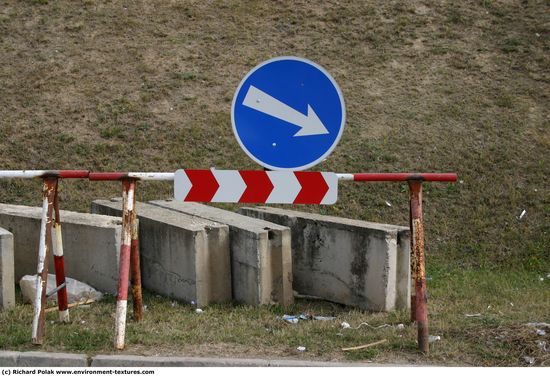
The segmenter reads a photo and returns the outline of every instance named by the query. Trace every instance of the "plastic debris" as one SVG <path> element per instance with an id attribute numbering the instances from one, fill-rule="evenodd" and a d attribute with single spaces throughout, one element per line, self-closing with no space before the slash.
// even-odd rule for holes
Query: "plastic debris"
<path id="1" fill-rule="evenodd" d="M 297 346 L 297 350 L 301 352 L 304 352 L 306 349 L 307 348 L 303 346 L 299 346 L 298 348 Z"/>
<path id="2" fill-rule="evenodd" d="M 285 315 L 287 314 L 283 315 L 282 319 L 287 322 L 293 324 L 297 324 L 299 320 L 298 317 L 290 315 Z"/>
<path id="3" fill-rule="evenodd" d="M 526 214 L 526 210 L 524 209 L 521 213 L 518 218 L 520 221 Z"/>
<path id="4" fill-rule="evenodd" d="M 438 341 L 442 340 L 440 336 L 429 335 L 428 342 L 431 343 Z"/>
<path id="5" fill-rule="evenodd" d="M 330 321 L 336 319 L 336 317 L 317 316 L 313 316 L 313 319 L 319 321 Z"/>
<path id="6" fill-rule="evenodd" d="M 190 303 L 192 305 L 196 305 L 196 303 L 193 299 Z"/>
<path id="7" fill-rule="evenodd" d="M 346 322 L 342 322 L 341 324 L 341 328 L 343 329 L 347 329 L 351 328 L 351 325 L 350 324 Z"/>
<path id="8" fill-rule="evenodd" d="M 202 314 L 204 311 L 202 309 L 198 308 L 194 311 L 198 314 Z"/>
<path id="9" fill-rule="evenodd" d="M 398 324 L 396 328 L 399 330 L 403 330 L 405 328 L 404 324 L 400 323 L 401 324 Z"/>
<path id="10" fill-rule="evenodd" d="M 172 300 L 171 305 L 172 307 L 176 307 L 177 306 L 177 302 L 173 301 Z"/>
<path id="11" fill-rule="evenodd" d="M 298 317 L 298 319 L 303 320 L 308 320 L 309 318 L 308 316 L 302 313 L 302 315 L 301 313 Z"/>
<path id="12" fill-rule="evenodd" d="M 539 277 L 539 281 L 543 282 L 544 281 L 544 277 Z"/>
<path id="13" fill-rule="evenodd" d="M 546 352 L 548 352 L 548 348 L 547 343 L 546 341 L 539 341 L 541 340 L 537 341 L 537 345 L 541 351 Z"/>
<path id="14" fill-rule="evenodd" d="M 545 276 L 547 277 L 545 278 L 550 279 L 550 273 Z"/>
<path id="15" fill-rule="evenodd" d="M 525 325 L 532 327 L 545 327 L 550 328 L 550 324 L 549 324 L 545 322 L 530 322 L 532 323 L 528 323 Z"/>
<path id="16" fill-rule="evenodd" d="M 527 364 L 532 365 L 535 363 L 535 359 L 534 357 L 524 356 L 523 358 Z"/>
<path id="17" fill-rule="evenodd" d="M 482 316 L 481 313 L 477 313 L 473 314 L 465 314 L 466 317 L 480 317 Z"/>
<path id="18" fill-rule="evenodd" d="M 541 329 L 536 329 L 536 334 L 540 336 L 544 336 L 546 335 L 546 331 Z"/>
<path id="19" fill-rule="evenodd" d="M 392 205 L 389 201 L 385 201 L 385 203 L 388 207 L 392 207 Z"/>
<path id="20" fill-rule="evenodd" d="M 514 307 L 513 306 L 515 305 L 511 302 L 510 301 L 510 306 Z"/>

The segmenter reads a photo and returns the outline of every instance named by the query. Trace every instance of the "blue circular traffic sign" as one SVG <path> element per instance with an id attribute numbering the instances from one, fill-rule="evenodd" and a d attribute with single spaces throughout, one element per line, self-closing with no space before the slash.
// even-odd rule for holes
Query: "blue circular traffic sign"
<path id="1" fill-rule="evenodd" d="M 345 122 L 345 108 L 343 96 L 340 89 L 328 72 L 318 65 L 306 59 L 295 57 L 278 57 L 264 62 L 252 69 L 243 79 L 237 89 L 233 99 L 231 114 L 233 131 L 239 144 L 248 156 L 261 165 L 272 170 L 303 170 L 311 167 L 322 161 L 333 151 L 341 137 Z"/>

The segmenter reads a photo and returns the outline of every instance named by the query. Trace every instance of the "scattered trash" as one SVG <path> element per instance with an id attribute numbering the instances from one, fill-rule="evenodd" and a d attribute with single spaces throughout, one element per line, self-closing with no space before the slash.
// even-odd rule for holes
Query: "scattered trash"
<path id="1" fill-rule="evenodd" d="M 87 322 L 83 320 L 80 321 L 81 324 L 85 324 Z"/>
<path id="2" fill-rule="evenodd" d="M 353 347 L 346 348 L 342 348 L 342 351 L 353 351 L 367 348 L 371 347 L 387 342 L 387 339 L 383 339 L 372 343 L 367 344 Z"/>
<path id="3" fill-rule="evenodd" d="M 546 278 L 549 279 L 550 279 L 550 273 L 548 274 L 547 274 Z"/>
<path id="4" fill-rule="evenodd" d="M 438 336 L 429 335 L 428 342 L 431 343 L 438 341 L 440 341 L 442 337 Z"/>
<path id="5" fill-rule="evenodd" d="M 286 314 L 281 318 L 288 323 L 297 324 L 299 320 L 298 317 L 290 315 L 286 315 Z"/>
<path id="6" fill-rule="evenodd" d="M 298 319 L 303 320 L 307 320 L 309 319 L 308 316 L 302 313 L 302 315 L 301 313 L 298 317 Z"/>
<path id="7" fill-rule="evenodd" d="M 525 325 L 532 327 L 545 327 L 550 328 L 550 324 L 549 324 L 545 322 L 530 322 L 532 323 L 528 323 Z"/>
<path id="8" fill-rule="evenodd" d="M 313 316 L 313 319 L 319 321 L 330 321 L 336 319 L 336 317 L 332 317 L 318 316 Z"/>
<path id="9" fill-rule="evenodd" d="M 548 352 L 548 348 L 547 343 L 546 341 L 537 341 L 537 345 L 541 351 L 546 352 Z"/>
<path id="10" fill-rule="evenodd" d="M 144 312 L 145 311 L 147 311 L 148 307 L 147 305 L 143 305 Z"/>
<path id="11" fill-rule="evenodd" d="M 546 331 L 541 329 L 536 329 L 536 334 L 540 336 L 544 336 L 546 335 Z"/>
<path id="12" fill-rule="evenodd" d="M 398 324 L 396 328 L 399 330 L 403 330 L 405 328 L 404 324 L 400 323 L 401 324 Z"/>
<path id="13" fill-rule="evenodd" d="M 87 284 L 79 281 L 72 278 L 66 277 L 66 286 L 68 303 L 73 303 L 88 299 L 101 300 L 103 296 L 103 294 Z M 36 292 L 36 283 L 37 275 L 24 275 L 19 282 L 24 301 L 27 302 L 34 303 Z M 53 291 L 56 285 L 56 277 L 52 274 L 48 274 L 47 285 L 49 291 Z M 57 302 L 57 294 L 55 293 L 48 296 L 48 301 L 53 301 Z"/>
<path id="14" fill-rule="evenodd" d="M 533 365 L 535 363 L 535 359 L 534 357 L 524 356 L 523 358 L 527 364 L 528 363 L 529 365 Z"/>
<path id="15" fill-rule="evenodd" d="M 524 209 L 521 213 L 518 218 L 520 221 L 526 214 L 526 210 Z"/>
<path id="16" fill-rule="evenodd" d="M 303 346 L 299 346 L 298 348 L 297 346 L 297 350 L 301 352 L 304 352 L 306 349 L 307 348 Z"/>
<path id="17" fill-rule="evenodd" d="M 392 205 L 389 201 L 385 201 L 385 203 L 388 207 L 392 207 Z"/>
<path id="18" fill-rule="evenodd" d="M 510 306 L 514 307 L 513 306 L 515 305 L 511 302 L 510 301 Z"/>
<path id="19" fill-rule="evenodd" d="M 537 38 L 541 36 L 539 33 L 535 33 L 535 35 Z"/>
<path id="20" fill-rule="evenodd" d="M 489 305 L 488 304 L 487 309 L 491 309 L 491 307 L 493 306 Z"/>
<path id="21" fill-rule="evenodd" d="M 460 179 L 459 184 L 464 184 L 464 182 L 465 181 L 461 180 Z"/>
<path id="22" fill-rule="evenodd" d="M 196 303 L 193 299 L 190 303 L 192 305 L 196 305 Z"/>
<path id="23" fill-rule="evenodd" d="M 539 281 L 543 282 L 544 281 L 544 277 L 539 277 Z"/>
<path id="24" fill-rule="evenodd" d="M 480 317 L 482 316 L 481 313 L 477 313 L 473 314 L 465 314 L 466 317 Z"/>
<path id="25" fill-rule="evenodd" d="M 351 325 L 350 324 L 346 322 L 342 322 L 341 324 L 341 328 L 343 329 L 347 329 L 351 328 Z"/>
<path id="26" fill-rule="evenodd" d="M 198 314 L 202 314 L 204 311 L 202 309 L 198 308 L 194 311 Z"/>
<path id="27" fill-rule="evenodd" d="M 172 300 L 171 305 L 172 307 L 176 307 L 177 306 L 177 302 L 173 301 Z"/>

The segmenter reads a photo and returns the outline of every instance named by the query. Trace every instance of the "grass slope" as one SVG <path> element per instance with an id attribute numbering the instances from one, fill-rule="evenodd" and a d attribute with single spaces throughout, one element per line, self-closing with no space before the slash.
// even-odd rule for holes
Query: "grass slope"
<path id="1" fill-rule="evenodd" d="M 532 298 L 514 319 L 526 321 L 532 306 L 544 313 L 537 321 L 549 320 L 550 300 L 547 281 L 540 284 L 537 277 L 550 272 L 550 128 L 549 100 L 550 60 L 550 10 L 546 1 L 328 1 L 319 3 L 303 1 L 162 1 L 82 2 L 3 1 L 0 10 L 0 169 L 72 169 L 148 171 L 174 171 L 179 168 L 257 168 L 238 147 L 231 130 L 229 112 L 233 93 L 242 77 L 259 62 L 279 55 L 295 55 L 311 59 L 326 68 L 341 86 L 346 100 L 348 122 L 341 141 L 330 158 L 315 169 L 342 172 L 413 171 L 457 171 L 460 176 L 460 184 L 425 184 L 424 196 L 428 274 L 446 275 L 447 287 L 438 287 L 434 277 L 434 306 L 455 299 L 465 308 L 472 297 L 452 294 L 485 282 L 484 275 L 500 275 L 475 295 L 488 299 L 507 295 L 497 287 L 515 272 L 522 276 L 509 281 L 531 281 L 523 292 Z M 407 186 L 383 183 L 367 184 L 341 184 L 340 200 L 336 206 L 299 208 L 323 213 L 398 224 L 408 224 Z M 69 181 L 62 183 L 62 207 L 86 212 L 92 199 L 120 195 L 118 184 Z M 40 205 L 39 181 L 0 181 L 0 202 Z M 137 197 L 142 200 L 171 197 L 169 183 L 141 183 Z M 460 352 L 481 338 L 467 339 Z M 500 326 L 500 321 L 484 325 L 484 329 Z M 521 362 L 521 356 L 514 353 L 512 362 Z M 451 325 L 440 321 L 439 328 Z M 518 220 L 523 209 L 528 214 Z"/>

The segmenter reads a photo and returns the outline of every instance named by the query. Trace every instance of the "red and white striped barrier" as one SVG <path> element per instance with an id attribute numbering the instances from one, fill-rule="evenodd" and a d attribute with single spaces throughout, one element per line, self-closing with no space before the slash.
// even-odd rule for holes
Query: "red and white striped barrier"
<path id="1" fill-rule="evenodd" d="M 259 171 L 217 170 L 211 170 L 177 170 L 174 177 L 174 196 L 176 200 L 183 201 L 206 202 L 245 203 L 313 204 L 333 204 L 337 201 L 338 183 L 338 175 L 330 172 L 272 171 Z"/>

